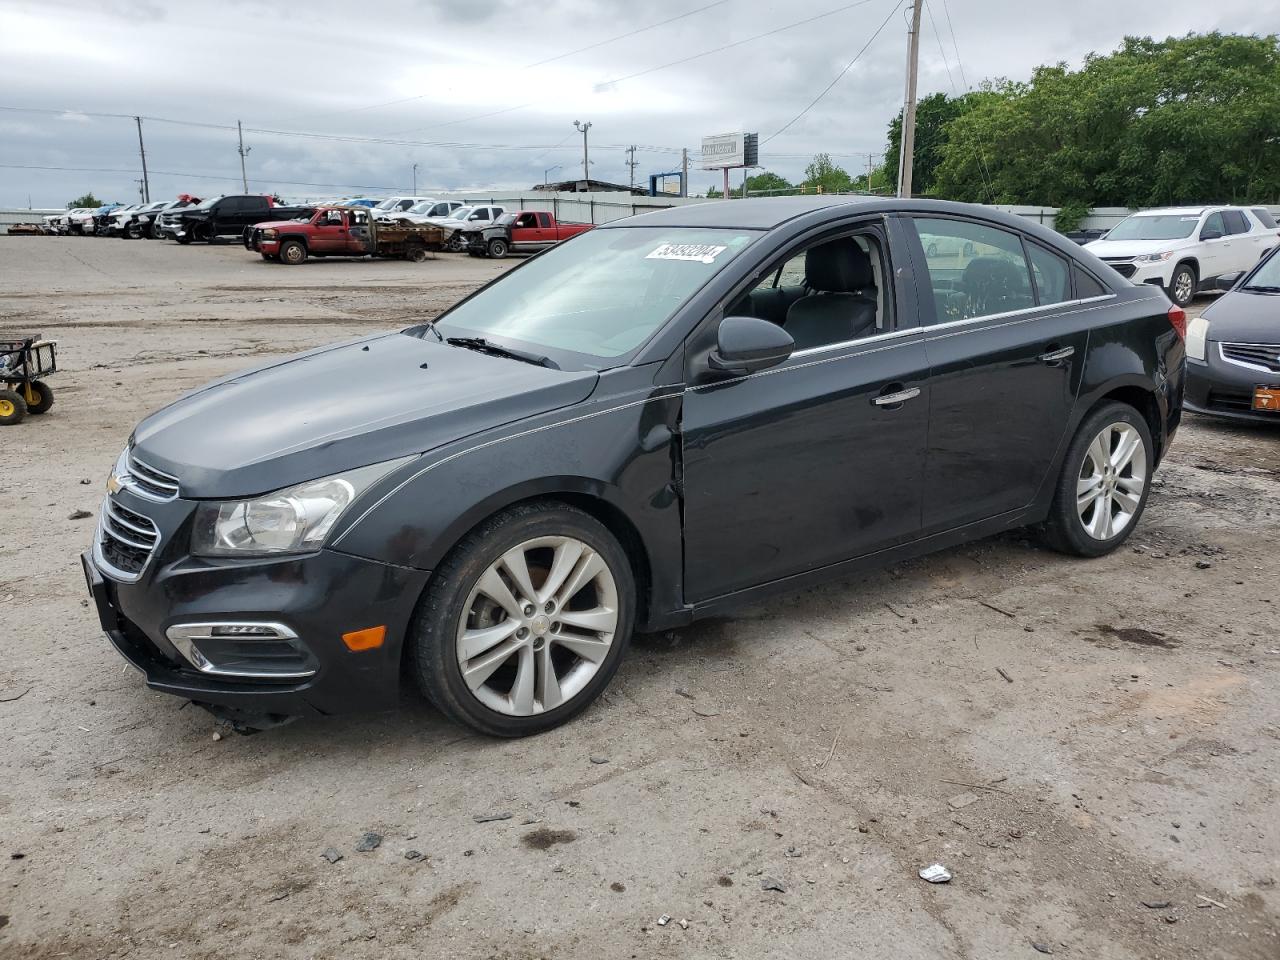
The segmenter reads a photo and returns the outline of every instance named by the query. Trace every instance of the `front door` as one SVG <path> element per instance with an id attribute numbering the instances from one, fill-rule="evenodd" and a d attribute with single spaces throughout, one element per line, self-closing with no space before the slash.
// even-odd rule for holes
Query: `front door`
<path id="1" fill-rule="evenodd" d="M 347 252 L 348 235 L 343 212 L 339 210 L 329 210 L 324 212 L 316 222 L 309 244 L 311 251 L 320 254 L 339 254 Z"/>
<path id="2" fill-rule="evenodd" d="M 914 253 L 927 265 L 921 283 L 926 311 L 925 344 L 930 370 L 930 420 L 927 463 L 923 492 L 923 535 L 987 519 L 1029 505 L 1039 490 L 1064 436 L 1079 388 L 1088 339 L 1092 305 L 1074 302 L 1070 265 L 1064 257 L 1012 231 L 964 218 L 910 218 L 920 241 Z"/>
<path id="3" fill-rule="evenodd" d="M 691 382 L 684 395 L 682 421 L 686 600 L 697 602 L 815 569 L 913 539 L 919 534 L 922 478 L 928 422 L 927 359 L 912 307 L 895 294 L 885 236 L 877 227 L 836 241 L 861 247 L 860 264 L 832 268 L 830 257 L 800 250 L 809 261 L 803 291 L 776 322 L 807 331 L 806 346 L 780 365 L 746 376 L 719 382 Z M 769 269 L 758 287 L 774 290 L 794 250 Z M 812 342 L 812 329 L 830 319 L 830 343 Z M 753 291 L 745 291 L 732 312 L 744 311 Z"/>

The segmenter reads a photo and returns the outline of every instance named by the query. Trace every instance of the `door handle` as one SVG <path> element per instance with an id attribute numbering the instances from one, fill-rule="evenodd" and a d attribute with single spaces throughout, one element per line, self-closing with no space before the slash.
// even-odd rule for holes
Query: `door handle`
<path id="1" fill-rule="evenodd" d="M 1074 355 L 1075 350 L 1073 346 L 1069 346 L 1054 350 L 1038 355 L 1037 360 L 1043 363 L 1052 364 L 1066 359 Z"/>
<path id="2" fill-rule="evenodd" d="M 914 387 L 899 391 L 878 396 L 873 399 L 873 404 L 877 406 L 890 406 L 897 405 L 914 398 L 920 396 L 920 389 Z"/>

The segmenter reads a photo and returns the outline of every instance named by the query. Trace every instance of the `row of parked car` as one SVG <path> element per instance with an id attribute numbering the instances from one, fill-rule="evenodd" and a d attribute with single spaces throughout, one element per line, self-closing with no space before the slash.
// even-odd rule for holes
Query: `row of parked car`
<path id="1" fill-rule="evenodd" d="M 173 239 L 182 245 L 235 237 L 265 258 L 295 264 L 316 256 L 414 256 L 432 248 L 498 258 L 517 252 L 536 252 L 592 227 L 588 224 L 562 224 L 550 213 L 539 211 L 509 211 L 499 204 L 473 204 L 421 196 L 399 196 L 381 199 L 358 197 L 326 203 L 290 205 L 271 195 L 229 195 L 202 199 L 185 194 L 173 200 L 126 205 L 109 204 L 94 208 L 77 208 L 44 218 L 44 232 L 72 235 L 117 236 L 127 238 Z"/>

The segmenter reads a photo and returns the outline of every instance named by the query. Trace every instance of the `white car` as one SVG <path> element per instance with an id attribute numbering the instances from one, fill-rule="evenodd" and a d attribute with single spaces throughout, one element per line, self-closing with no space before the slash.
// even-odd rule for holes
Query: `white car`
<path id="1" fill-rule="evenodd" d="M 434 202 L 434 198 L 418 196 L 404 196 L 402 197 L 392 197 L 384 199 L 371 208 L 371 215 L 376 219 L 383 219 L 408 210 L 415 205 L 427 200 Z"/>
<path id="2" fill-rule="evenodd" d="M 432 199 L 426 199 L 402 212 L 394 214 L 384 214 L 376 219 L 393 221 L 400 220 L 418 223 L 435 222 L 440 219 L 447 218 L 464 205 L 461 201 L 439 201 Z"/>
<path id="3" fill-rule="evenodd" d="M 501 206 L 483 205 L 473 205 L 458 208 L 448 217 L 431 218 L 428 222 L 438 225 L 446 231 L 445 250 L 455 251 L 462 250 L 462 237 L 461 233 L 463 229 L 495 220 L 505 212 L 505 208 Z"/>
<path id="4" fill-rule="evenodd" d="M 1084 246 L 1135 284 L 1147 283 L 1163 287 L 1174 302 L 1185 308 L 1199 289 L 1212 289 L 1215 277 L 1251 269 L 1280 239 L 1277 222 L 1264 207 L 1207 206 L 1148 210 L 1129 216 L 1101 238 Z"/>

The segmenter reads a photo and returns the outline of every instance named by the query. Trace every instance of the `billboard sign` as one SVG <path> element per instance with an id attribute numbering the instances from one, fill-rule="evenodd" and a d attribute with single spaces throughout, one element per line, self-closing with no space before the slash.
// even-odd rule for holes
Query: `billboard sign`
<path id="1" fill-rule="evenodd" d="M 746 164 L 746 135 L 740 132 L 722 134 L 703 137 L 701 144 L 701 167 L 706 170 L 741 167 Z"/>

